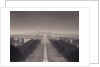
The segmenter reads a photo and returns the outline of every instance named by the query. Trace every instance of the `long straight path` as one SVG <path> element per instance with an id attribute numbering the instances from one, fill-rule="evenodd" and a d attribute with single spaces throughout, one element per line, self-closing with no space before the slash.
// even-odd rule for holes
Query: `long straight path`
<path id="1" fill-rule="evenodd" d="M 66 60 L 56 49 L 48 39 L 47 36 L 44 36 L 41 42 L 36 48 L 33 52 L 25 61 L 26 62 L 66 62 Z"/>
<path id="2" fill-rule="evenodd" d="M 46 44 L 47 37 L 45 35 L 43 40 L 44 42 L 44 57 L 43 62 L 48 62 L 47 51 L 47 46 L 46 48 L 47 42 Z"/>

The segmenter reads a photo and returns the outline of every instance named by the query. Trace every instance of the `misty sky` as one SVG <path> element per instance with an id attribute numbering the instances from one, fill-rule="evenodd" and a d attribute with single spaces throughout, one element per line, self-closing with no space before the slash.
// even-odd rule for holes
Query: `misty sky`
<path id="1" fill-rule="evenodd" d="M 79 33 L 79 11 L 11 11 L 10 14 L 11 14 L 10 17 L 10 29 L 11 33 L 28 33 L 41 31 L 44 32 L 55 32 L 64 33 L 62 32 L 66 33 L 70 33 L 77 34 Z"/>

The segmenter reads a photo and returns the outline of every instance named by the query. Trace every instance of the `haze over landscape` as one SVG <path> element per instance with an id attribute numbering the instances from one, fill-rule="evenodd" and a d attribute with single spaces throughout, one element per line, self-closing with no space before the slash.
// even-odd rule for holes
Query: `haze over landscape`
<path id="1" fill-rule="evenodd" d="M 42 32 L 52 32 L 65 33 L 78 34 L 79 32 L 79 12 L 77 11 L 11 11 L 10 14 L 11 14 L 10 17 L 11 15 L 10 20 L 10 26 L 11 34 L 14 33 L 24 33 L 31 32 L 29 33 L 41 31 Z"/>

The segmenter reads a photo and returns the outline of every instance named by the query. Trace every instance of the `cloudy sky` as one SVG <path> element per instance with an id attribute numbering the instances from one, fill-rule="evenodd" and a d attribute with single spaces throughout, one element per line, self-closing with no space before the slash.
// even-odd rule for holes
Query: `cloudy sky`
<path id="1" fill-rule="evenodd" d="M 79 12 L 77 11 L 11 11 L 10 14 L 10 30 L 11 34 L 14 33 L 22 33 L 37 32 L 39 31 L 44 32 L 55 32 L 64 33 L 62 32 L 66 33 L 70 33 L 77 34 L 79 33 Z"/>

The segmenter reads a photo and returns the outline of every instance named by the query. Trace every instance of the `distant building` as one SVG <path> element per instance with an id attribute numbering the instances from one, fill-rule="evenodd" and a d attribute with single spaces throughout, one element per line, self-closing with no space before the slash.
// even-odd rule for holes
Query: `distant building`
<path id="1" fill-rule="evenodd" d="M 24 39 L 22 38 L 21 44 L 24 44 Z"/>
<path id="2" fill-rule="evenodd" d="M 14 45 L 15 42 L 14 37 L 11 37 L 10 40 L 10 45 Z"/>

